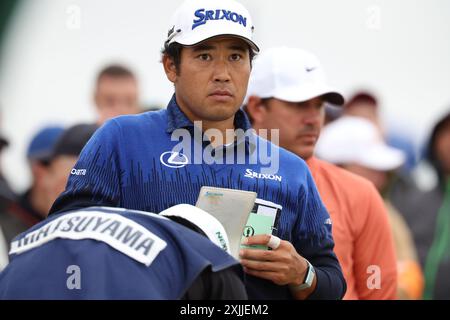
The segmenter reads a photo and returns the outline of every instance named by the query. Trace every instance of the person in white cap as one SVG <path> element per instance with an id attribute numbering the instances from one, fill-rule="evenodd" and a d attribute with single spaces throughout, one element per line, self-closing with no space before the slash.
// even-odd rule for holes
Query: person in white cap
<path id="1" fill-rule="evenodd" d="M 334 244 L 328 223 L 329 217 L 306 166 L 299 158 L 255 135 L 244 112 L 240 110 L 247 88 L 253 56 L 259 50 L 253 39 L 253 24 L 250 14 L 243 5 L 233 0 L 187 0 L 175 11 L 162 52 L 162 62 L 167 78 L 174 86 L 174 94 L 166 109 L 133 116 L 122 116 L 106 122 L 86 145 L 69 179 L 66 189 L 54 203 L 50 214 L 86 206 L 116 206 L 158 213 L 176 204 L 195 204 L 202 186 L 208 186 L 256 192 L 259 199 L 274 203 L 282 207 L 276 235 L 257 235 L 248 239 L 253 244 L 270 245 L 272 250 L 244 249 L 242 262 L 247 267 L 246 288 L 250 299 L 339 299 L 345 294 L 345 282 L 337 259 L 332 250 Z M 273 168 L 268 168 L 266 153 L 255 150 L 262 145 L 266 145 L 275 164 Z"/>
<path id="2" fill-rule="evenodd" d="M 262 129 L 278 129 L 280 145 L 305 160 L 313 176 L 321 196 L 330 214 L 333 225 L 333 236 L 335 240 L 335 251 L 342 267 L 347 284 L 347 292 L 343 299 L 392 299 L 396 297 L 396 263 L 393 242 L 387 218 L 387 214 L 380 196 L 370 182 L 322 160 L 317 159 L 313 154 L 325 119 L 325 104 L 340 106 L 344 104 L 344 97 L 338 91 L 327 84 L 324 71 L 317 57 L 302 49 L 282 47 L 267 50 L 255 60 L 247 93 L 245 109 L 251 120 L 254 128 L 258 131 Z M 345 153 L 350 147 L 341 144 L 340 150 Z M 375 271 L 369 268 L 375 265 L 380 268 Z"/>
<path id="3" fill-rule="evenodd" d="M 33 227 L 17 237 L 11 244 L 10 263 L 0 275 L 0 299 L 41 299 L 76 300 L 83 299 L 94 300 L 136 299 L 163 300 L 187 299 L 191 300 L 248 299 L 243 281 L 243 271 L 237 260 L 226 252 L 229 245 L 224 227 L 214 217 L 196 207 L 187 205 L 178 205 L 158 214 L 119 208 L 95 207 L 74 210 L 55 215 Z"/>
<path id="4" fill-rule="evenodd" d="M 388 146 L 385 142 L 378 128 L 372 121 L 356 116 L 344 116 L 325 127 L 317 145 L 317 156 L 340 166 L 371 181 L 382 195 L 386 195 L 390 179 L 390 173 L 399 168 L 404 164 L 406 158 L 404 153 L 399 149 Z M 402 216 L 386 197 L 384 197 L 384 204 L 387 210 L 394 239 L 398 266 L 398 288 L 397 293 L 399 299 L 421 299 L 424 286 L 424 281 L 416 250 L 411 232 Z"/>
<path id="5" fill-rule="evenodd" d="M 400 168 L 405 160 L 405 155 L 401 150 L 388 146 L 384 141 L 381 133 L 376 125 L 371 121 L 358 116 L 343 116 L 325 127 L 317 144 L 316 151 L 317 155 L 321 158 L 336 164 L 344 165 L 349 170 L 365 177 L 372 181 L 377 189 L 382 191 L 387 184 L 388 177 L 387 172 Z"/>

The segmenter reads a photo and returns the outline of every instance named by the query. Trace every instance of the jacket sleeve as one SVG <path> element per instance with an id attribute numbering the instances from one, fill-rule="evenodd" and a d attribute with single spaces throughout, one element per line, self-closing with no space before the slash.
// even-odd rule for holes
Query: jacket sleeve
<path id="1" fill-rule="evenodd" d="M 324 299 L 331 300 L 342 299 L 346 291 L 346 283 L 338 260 L 333 250 L 334 246 L 334 241 L 332 236 L 331 221 L 328 213 L 319 195 L 315 184 L 308 169 L 306 180 L 306 184 L 299 196 L 299 207 L 301 211 L 295 227 L 294 241 L 293 243 L 298 253 L 310 262 L 314 267 L 317 279 L 317 285 L 315 290 L 307 299 Z"/>
<path id="2" fill-rule="evenodd" d="M 92 206 L 108 206 L 115 207 L 120 206 L 120 196 L 121 174 L 119 160 L 119 152 L 121 135 L 121 131 L 119 126 L 114 119 L 109 121 L 99 129 L 95 133 L 83 149 L 75 166 L 71 172 L 64 192 L 57 198 L 52 207 L 49 214 L 75 209 Z"/>

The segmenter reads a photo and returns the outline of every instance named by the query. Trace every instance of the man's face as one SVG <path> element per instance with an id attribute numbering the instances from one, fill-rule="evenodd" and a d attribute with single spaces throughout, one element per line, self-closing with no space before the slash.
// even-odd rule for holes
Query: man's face
<path id="1" fill-rule="evenodd" d="M 72 169 L 75 165 L 77 161 L 78 157 L 66 155 L 62 155 L 55 158 L 51 163 L 49 167 L 49 173 L 46 179 L 46 185 L 48 193 L 52 203 L 53 203 L 60 194 L 64 191 L 70 174 Z"/>
<path id="2" fill-rule="evenodd" d="M 231 37 L 217 37 L 192 47 L 184 47 L 181 52 L 181 62 L 178 71 L 167 56 L 163 60 L 166 73 L 169 80 L 174 83 L 177 102 L 182 110 L 191 121 L 197 120 L 219 122 L 231 119 L 241 105 L 246 92 L 251 68 L 250 64 L 249 47 L 243 40 Z"/>
<path id="3" fill-rule="evenodd" d="M 126 76 L 122 77 L 116 77 L 104 76 L 99 81 L 95 95 L 95 100 L 97 109 L 99 116 L 98 122 L 101 124 L 111 118 L 127 114 L 135 114 L 139 112 L 138 86 L 136 81 L 134 78 Z"/>
<path id="4" fill-rule="evenodd" d="M 325 116 L 324 105 L 323 99 L 319 97 L 304 102 L 296 103 L 284 101 L 273 98 L 261 101 L 264 103 L 259 123 L 255 123 L 255 129 L 263 128 L 266 129 L 280 129 L 280 146 L 296 154 L 304 159 L 310 158 L 313 154 L 315 145 L 319 137 L 320 131 L 323 125 Z"/>
<path id="5" fill-rule="evenodd" d="M 51 167 L 49 163 L 38 160 L 31 160 L 30 165 L 33 181 L 33 188 L 39 195 L 39 200 L 33 201 L 35 209 L 45 216 L 50 209 L 54 201 L 53 197 L 50 193 L 48 187 L 48 181 L 51 177 L 53 173 L 50 167 Z"/>
<path id="6" fill-rule="evenodd" d="M 344 109 L 344 115 L 348 115 L 352 116 L 361 117 L 366 119 L 370 121 L 379 127 L 380 127 L 379 123 L 379 119 L 377 106 L 371 103 L 367 102 L 358 102 Z"/>

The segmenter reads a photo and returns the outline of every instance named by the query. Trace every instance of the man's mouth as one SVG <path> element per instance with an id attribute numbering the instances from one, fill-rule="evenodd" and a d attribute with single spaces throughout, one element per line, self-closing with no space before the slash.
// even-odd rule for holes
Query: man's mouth
<path id="1" fill-rule="evenodd" d="M 217 96 L 230 96 L 231 98 L 232 94 L 229 90 L 217 90 L 213 91 L 210 95 Z"/>
<path id="2" fill-rule="evenodd" d="M 209 94 L 209 98 L 210 97 L 217 101 L 226 101 L 230 100 L 233 96 L 231 92 L 228 90 L 216 90 Z"/>
<path id="3" fill-rule="evenodd" d="M 318 133 L 303 133 L 298 136 L 299 139 L 304 140 L 308 140 L 313 141 L 317 140 L 317 139 L 319 135 Z"/>

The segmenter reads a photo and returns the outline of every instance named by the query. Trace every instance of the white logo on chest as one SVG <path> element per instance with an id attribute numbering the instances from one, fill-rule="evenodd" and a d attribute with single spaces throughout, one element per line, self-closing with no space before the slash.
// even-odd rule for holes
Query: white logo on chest
<path id="1" fill-rule="evenodd" d="M 181 168 L 185 166 L 189 163 L 187 156 L 181 153 L 172 151 L 168 151 L 170 152 L 165 152 L 161 154 L 160 158 L 160 162 L 164 165 L 170 168 Z"/>

